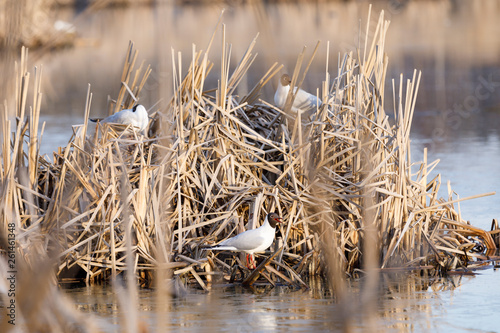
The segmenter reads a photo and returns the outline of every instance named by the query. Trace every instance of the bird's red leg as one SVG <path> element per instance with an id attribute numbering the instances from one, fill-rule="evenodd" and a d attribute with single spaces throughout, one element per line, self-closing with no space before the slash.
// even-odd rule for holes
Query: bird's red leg
<path id="1" fill-rule="evenodd" d="M 254 269 L 256 268 L 255 259 L 254 255 L 252 254 L 249 255 L 251 259 L 251 265 L 250 269 Z"/>
<path id="2" fill-rule="evenodd" d="M 255 258 L 253 254 L 246 254 L 246 267 L 251 270 L 256 268 Z M 250 257 L 250 261 L 249 259 Z"/>

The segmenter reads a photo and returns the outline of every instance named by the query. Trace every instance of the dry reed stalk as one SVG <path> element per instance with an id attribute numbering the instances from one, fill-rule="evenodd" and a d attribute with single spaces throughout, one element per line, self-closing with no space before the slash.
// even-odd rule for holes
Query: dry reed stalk
<path id="1" fill-rule="evenodd" d="M 39 112 L 39 97 L 35 98 L 31 113 L 25 112 L 28 76 L 23 52 L 18 81 L 16 110 L 19 120 L 12 138 L 8 119 L 2 118 L 4 153 L 2 157 L 2 223 L 6 225 L 6 211 L 14 212 L 24 251 L 30 251 L 30 236 L 45 239 L 44 250 L 59 252 L 58 273 L 60 279 L 75 274 L 91 283 L 122 275 L 135 276 L 145 285 L 151 283 L 151 271 L 158 270 L 160 280 L 175 277 L 191 281 L 203 289 L 211 288 L 207 272 L 223 270 L 229 279 L 230 265 L 203 250 L 204 245 L 218 242 L 243 230 L 245 223 L 250 227 L 258 227 L 267 212 L 275 211 L 287 221 L 277 242 L 283 251 L 270 251 L 277 256 L 258 270 L 268 280 L 302 285 L 300 276 L 320 274 L 329 268 L 336 291 L 344 289 L 344 277 L 364 269 L 431 265 L 445 271 L 459 262 L 464 267 L 471 260 L 482 260 L 482 253 L 496 249 L 496 232 L 487 233 L 466 223 L 453 205 L 466 198 L 443 200 L 437 197 L 441 178 L 429 176 L 436 163 L 411 162 L 410 132 L 420 78 L 416 70 L 410 80 L 393 81 L 395 123 L 391 124 L 384 108 L 384 88 L 388 59 L 383 50 L 388 24 L 381 13 L 371 44 L 366 40 L 363 55 L 346 54 L 338 63 L 338 76 L 330 82 L 322 82 L 323 105 L 309 121 L 286 113 L 294 96 L 290 95 L 284 111 L 264 102 L 257 102 L 260 90 L 281 68 L 274 64 L 249 94 L 239 100 L 233 93 L 253 62 L 254 39 L 231 73 L 230 50 L 222 27 L 223 48 L 219 83 L 216 89 L 206 89 L 205 80 L 213 67 L 209 54 L 215 32 L 205 52 L 193 49 L 191 62 L 184 73 L 181 58 L 172 51 L 174 97 L 165 109 L 153 115 L 156 125 L 149 130 L 149 139 L 140 136 L 130 127 L 107 124 L 98 127 L 94 135 L 87 135 L 88 123 L 75 128 L 75 134 L 65 148 L 54 154 L 54 162 L 38 157 L 36 130 Z M 138 54 L 129 44 L 115 110 L 136 103 L 151 69 L 134 69 Z M 299 57 L 291 81 L 302 83 L 317 48 L 300 76 L 304 52 Z M 85 109 L 85 119 L 90 111 L 91 93 L 89 88 Z M 369 266 L 363 264 L 368 249 L 374 250 Z M 25 167 L 28 181 L 23 183 L 18 176 Z M 39 89 L 39 78 L 36 74 L 35 85 Z M 24 149 L 25 135 L 30 145 Z M 415 174 L 411 171 L 416 165 L 419 171 Z M 29 113 L 31 122 L 24 119 Z"/>
<path id="2" fill-rule="evenodd" d="M 2 255 L 0 259 L 0 272 L 2 284 L 9 277 L 15 276 L 15 298 L 7 293 L 8 288 L 2 288 L 0 295 L 5 305 L 15 300 L 16 307 L 14 323 L 23 330 L 29 331 L 60 332 L 75 330 L 83 332 L 97 332 L 92 320 L 85 319 L 75 310 L 57 287 L 54 268 L 58 263 L 52 251 L 66 244 L 55 244 L 49 251 L 48 244 L 57 239 L 57 235 L 49 235 L 42 232 L 40 226 L 44 223 L 48 207 L 47 203 L 54 201 L 52 190 L 47 191 L 47 187 L 52 187 L 57 173 L 56 166 L 51 165 L 39 155 L 40 138 L 44 131 L 38 132 L 41 98 L 40 72 L 36 68 L 32 87 L 34 94 L 33 105 L 26 111 L 30 73 L 27 69 L 27 49 L 23 48 L 21 54 L 21 62 L 16 65 L 16 87 L 15 106 L 16 124 L 13 132 L 11 121 L 5 116 L 11 111 L 6 108 L 1 120 L 2 126 L 2 162 L 0 186 L 0 245 Z M 0 331 L 9 331 L 14 327 L 5 320 L 0 323 Z"/>

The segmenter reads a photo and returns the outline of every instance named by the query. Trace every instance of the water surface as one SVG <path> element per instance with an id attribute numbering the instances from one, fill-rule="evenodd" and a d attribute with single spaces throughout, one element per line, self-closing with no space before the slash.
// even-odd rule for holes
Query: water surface
<path id="1" fill-rule="evenodd" d="M 454 276 L 446 278 L 432 278 L 406 273 L 382 275 L 376 302 L 369 308 L 361 300 L 363 279 L 349 281 L 347 301 L 340 302 L 333 297 L 328 287 L 321 281 L 311 284 L 310 290 L 292 290 L 286 287 L 269 288 L 259 287 L 252 291 L 239 287 L 227 287 L 215 286 L 208 294 L 191 290 L 184 296 L 176 298 L 165 298 L 159 303 L 158 294 L 151 290 L 139 290 L 138 297 L 139 318 L 143 325 L 153 330 L 184 332 L 269 332 L 273 331 L 314 332 L 341 331 L 345 326 L 356 331 L 409 332 L 497 332 L 499 327 L 498 310 L 500 303 L 500 289 L 490 287 L 498 283 L 499 274 L 497 270 L 487 269 L 474 276 Z M 107 332 L 120 332 L 123 328 L 123 316 L 127 314 L 118 303 L 115 291 L 110 287 L 95 286 L 67 290 L 67 294 L 81 311 L 95 315 L 98 326 Z"/>

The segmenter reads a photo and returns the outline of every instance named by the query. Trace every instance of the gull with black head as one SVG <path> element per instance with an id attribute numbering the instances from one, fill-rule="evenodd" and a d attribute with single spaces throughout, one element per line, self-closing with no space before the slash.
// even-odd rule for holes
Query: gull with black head
<path id="1" fill-rule="evenodd" d="M 274 240 L 275 236 L 276 225 L 279 223 L 283 223 L 281 217 L 275 213 L 268 213 L 264 222 L 259 228 L 248 230 L 233 237 L 225 240 L 215 246 L 208 248 L 210 250 L 220 250 L 239 251 L 247 253 L 246 259 L 247 261 L 247 267 L 251 268 L 255 268 L 255 263 L 253 260 L 253 254 L 256 253 L 262 252 L 271 246 Z M 252 256 L 252 266 L 249 262 L 249 255 Z"/>
<path id="2" fill-rule="evenodd" d="M 130 109 L 125 109 L 103 119 L 91 118 L 90 120 L 94 122 L 107 123 L 113 123 L 118 124 L 131 125 L 137 128 L 144 134 L 149 122 L 148 113 L 144 106 L 140 104 L 136 104 Z"/>

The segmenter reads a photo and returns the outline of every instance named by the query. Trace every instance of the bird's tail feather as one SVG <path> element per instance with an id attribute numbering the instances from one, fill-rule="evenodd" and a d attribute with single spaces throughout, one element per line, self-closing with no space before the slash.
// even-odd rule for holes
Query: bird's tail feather
<path id="1" fill-rule="evenodd" d="M 214 246 L 212 247 L 206 248 L 206 250 L 228 250 L 233 251 L 238 250 L 233 246 Z"/>

